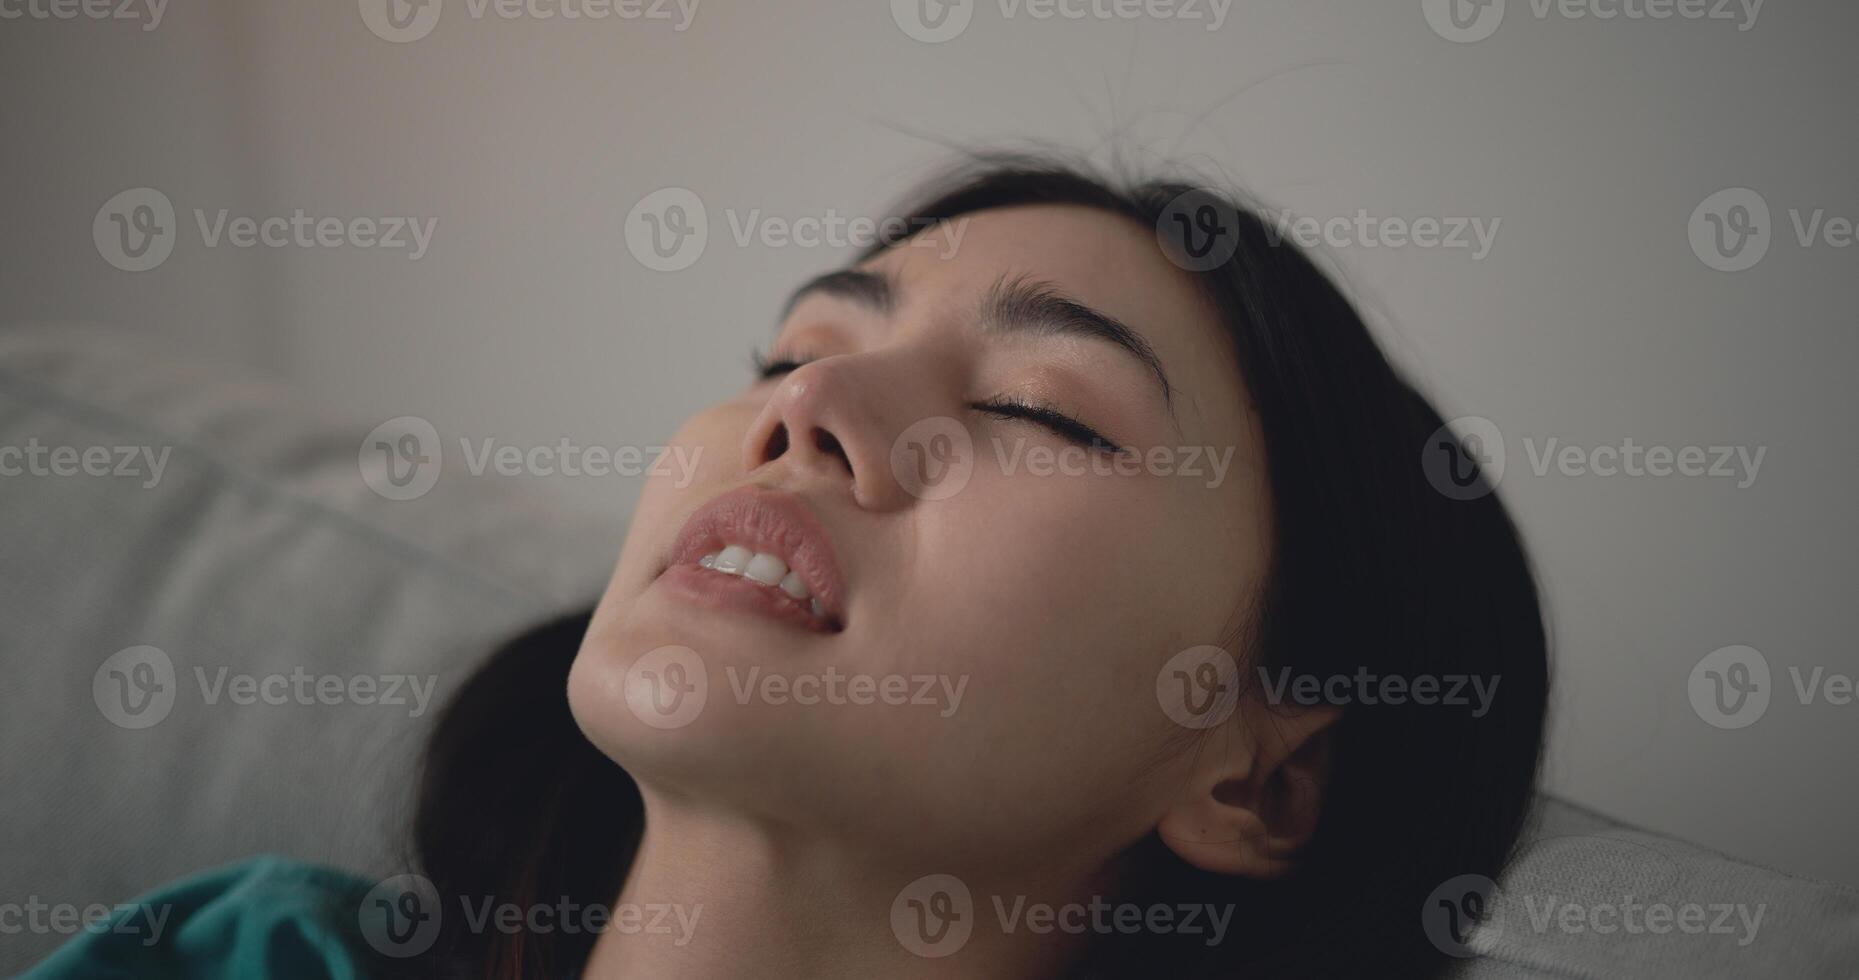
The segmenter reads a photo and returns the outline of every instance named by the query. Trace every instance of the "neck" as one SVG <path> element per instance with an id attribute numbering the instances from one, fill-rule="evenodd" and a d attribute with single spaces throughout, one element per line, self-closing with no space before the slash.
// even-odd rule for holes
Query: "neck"
<path id="1" fill-rule="evenodd" d="M 1041 977 L 1054 975 L 1077 947 L 1076 937 L 1011 922 L 1018 907 L 1088 900 L 1088 886 L 1081 879 L 1069 888 L 1052 881 L 1004 880 L 982 872 L 941 868 L 898 869 L 882 855 L 863 853 L 735 814 L 723 814 L 646 793 L 642 843 L 613 910 L 613 924 L 597 940 L 582 976 L 588 980 L 704 980 L 752 975 L 769 980 L 883 976 L 919 980 L 961 976 Z M 951 871 L 969 889 L 970 901 L 939 897 L 933 885 L 906 889 L 930 871 Z M 929 953 L 956 947 L 951 955 L 929 956 L 910 951 L 900 936 L 927 942 L 917 947 Z M 963 923 L 971 929 L 967 941 L 955 942 Z M 957 922 L 953 935 L 942 927 Z"/>

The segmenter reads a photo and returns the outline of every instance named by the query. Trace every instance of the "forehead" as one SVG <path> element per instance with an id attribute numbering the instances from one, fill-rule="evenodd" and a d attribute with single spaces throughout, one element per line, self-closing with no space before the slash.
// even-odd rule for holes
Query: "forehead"
<path id="1" fill-rule="evenodd" d="M 919 308 L 956 318 L 969 316 L 988 290 L 1003 279 L 1024 276 L 1049 283 L 1069 297 L 1119 320 L 1140 334 L 1151 344 L 1176 388 L 1176 408 L 1182 427 L 1204 433 L 1244 424 L 1247 401 L 1230 340 L 1215 308 L 1199 289 L 1192 274 L 1172 264 L 1160 248 L 1154 229 L 1120 215 L 1076 205 L 1027 205 L 976 212 L 926 230 L 869 261 L 865 266 L 892 274 L 900 285 L 899 312 Z"/>

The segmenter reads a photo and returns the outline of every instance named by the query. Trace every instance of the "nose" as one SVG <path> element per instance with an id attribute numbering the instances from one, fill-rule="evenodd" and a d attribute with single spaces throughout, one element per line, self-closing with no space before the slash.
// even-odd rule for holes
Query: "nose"
<path id="1" fill-rule="evenodd" d="M 807 471 L 810 476 L 844 482 L 858 505 L 866 510 L 889 510 L 905 505 L 910 498 L 893 474 L 890 463 L 891 419 L 903 401 L 905 380 L 895 365 L 879 363 L 883 358 L 869 353 L 828 357 L 809 362 L 785 375 L 745 436 L 742 461 L 745 471 L 752 472 L 776 465 Z"/>

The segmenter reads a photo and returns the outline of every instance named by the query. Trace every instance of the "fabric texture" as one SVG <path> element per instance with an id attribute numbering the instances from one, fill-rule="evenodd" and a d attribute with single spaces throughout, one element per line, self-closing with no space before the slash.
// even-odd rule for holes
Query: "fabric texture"
<path id="1" fill-rule="evenodd" d="M 195 980 L 359 980 L 372 972 L 361 922 L 369 913 L 370 882 L 345 872 L 266 856 L 203 872 L 114 907 L 114 913 L 91 924 L 38 966 L 26 972 L 20 980 L 108 980 L 112 978 Z"/>

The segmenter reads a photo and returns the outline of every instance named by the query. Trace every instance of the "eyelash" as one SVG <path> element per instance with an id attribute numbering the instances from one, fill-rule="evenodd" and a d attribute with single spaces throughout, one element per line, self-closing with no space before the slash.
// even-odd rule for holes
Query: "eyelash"
<path id="1" fill-rule="evenodd" d="M 997 418 L 1030 422 L 1090 451 L 1111 455 L 1119 455 L 1129 451 L 1110 440 L 1097 430 L 1080 420 L 1048 405 L 1038 405 L 1004 396 L 997 396 L 985 401 L 970 403 L 968 407 Z M 803 354 L 763 354 L 758 350 L 752 352 L 752 361 L 757 378 L 764 381 L 789 373 L 816 358 Z"/>

